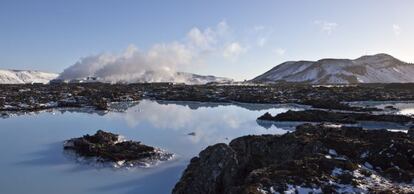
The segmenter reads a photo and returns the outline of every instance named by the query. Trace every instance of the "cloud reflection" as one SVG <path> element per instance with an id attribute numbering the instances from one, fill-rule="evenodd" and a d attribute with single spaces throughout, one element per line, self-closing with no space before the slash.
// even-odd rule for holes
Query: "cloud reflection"
<path id="1" fill-rule="evenodd" d="M 268 111 L 274 114 L 284 112 L 288 110 L 287 106 L 281 107 L 275 107 L 271 105 L 254 107 L 253 105 L 249 105 L 248 108 L 231 104 L 203 103 L 196 104 L 191 102 L 187 103 L 183 102 L 159 102 L 143 100 L 136 106 L 130 108 L 124 113 L 113 113 L 111 116 L 123 119 L 129 127 L 134 128 L 141 126 L 149 125 L 157 129 L 166 130 L 174 130 L 185 136 L 192 131 L 196 134 L 186 137 L 194 143 L 204 142 L 209 143 L 226 142 L 226 138 L 230 140 L 236 137 L 251 134 L 267 134 L 284 133 L 285 131 L 279 128 L 273 127 L 263 127 L 256 122 L 256 118 Z"/>

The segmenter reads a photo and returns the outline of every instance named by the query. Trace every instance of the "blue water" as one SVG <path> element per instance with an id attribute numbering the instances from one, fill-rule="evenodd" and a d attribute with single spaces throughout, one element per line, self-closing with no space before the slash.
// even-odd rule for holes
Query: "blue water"
<path id="1" fill-rule="evenodd" d="M 177 102 L 173 103 L 159 102 L 145 100 L 123 112 L 110 112 L 102 115 L 78 112 L 68 112 L 62 113 L 58 110 L 36 114 L 16 116 L 5 119 L 0 119 L 0 194 L 24 194 L 28 193 L 51 194 L 63 194 L 67 193 L 88 194 L 98 193 L 103 194 L 170 193 L 191 158 L 195 156 L 203 149 L 209 145 L 221 142 L 227 143 L 234 138 L 250 134 L 281 134 L 287 131 L 273 126 L 260 125 L 256 122 L 256 118 L 267 112 L 274 114 L 297 108 L 289 105 L 278 106 L 242 104 L 236 105 L 225 104 Z M 109 168 L 100 168 L 77 162 L 62 151 L 62 142 L 67 139 L 95 133 L 99 128 L 122 135 L 129 139 L 141 141 L 145 144 L 162 148 L 177 155 L 175 159 L 149 168 L 117 169 Z M 191 132 L 195 132 L 195 136 L 187 135 Z"/>

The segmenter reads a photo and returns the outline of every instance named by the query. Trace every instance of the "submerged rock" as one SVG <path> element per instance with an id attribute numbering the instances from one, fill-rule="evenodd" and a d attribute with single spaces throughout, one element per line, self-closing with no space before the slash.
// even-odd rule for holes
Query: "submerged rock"
<path id="1" fill-rule="evenodd" d="M 161 149 L 145 145 L 140 142 L 130 141 L 125 141 L 118 135 L 100 130 L 98 130 L 95 135 L 86 135 L 82 137 L 70 139 L 64 142 L 64 150 L 73 150 L 78 156 L 89 158 L 94 158 L 99 162 L 114 162 L 118 167 L 126 165 L 129 166 L 133 166 L 136 164 L 140 164 L 145 165 L 155 163 L 158 161 L 164 161 L 172 158 L 173 154 L 165 152 Z"/>
<path id="2" fill-rule="evenodd" d="M 382 110 L 374 107 L 373 108 L 354 106 L 350 106 L 349 104 L 343 103 L 337 100 L 329 99 L 307 99 L 302 101 L 303 104 L 310 105 L 314 108 L 318 108 L 332 110 L 338 110 L 353 111 L 366 112 L 379 111 Z"/>
<path id="3" fill-rule="evenodd" d="M 398 109 L 391 105 L 383 107 L 388 110 L 395 111 L 399 110 Z"/>
<path id="4" fill-rule="evenodd" d="M 339 193 L 343 192 L 354 193 L 410 193 L 414 192 L 414 185 L 412 181 L 414 177 L 414 140 L 404 133 L 381 130 L 366 130 L 356 127 L 330 127 L 323 125 L 305 124 L 297 127 L 295 132 L 279 135 L 246 136 L 235 139 L 229 145 L 223 144 L 218 144 L 208 147 L 192 160 L 173 190 L 173 194 L 196 193 L 202 194 L 207 193 L 211 194 L 220 193 L 248 193 L 255 194 L 283 192 L 293 193 L 297 192 L 302 193 Z"/>
<path id="5" fill-rule="evenodd" d="M 0 117 L 4 118 L 8 118 L 9 116 L 9 114 L 5 112 L 2 112 L 0 115 Z"/>
<path id="6" fill-rule="evenodd" d="M 267 113 L 258 118 L 259 120 L 278 121 L 294 121 L 317 122 L 328 122 L 339 123 L 354 124 L 360 121 L 368 121 L 391 122 L 401 124 L 409 124 L 414 122 L 414 118 L 409 116 L 401 115 L 378 115 L 367 113 L 343 112 L 339 112 L 320 110 L 314 110 L 294 111 L 288 110 L 290 111 L 273 116 Z"/>

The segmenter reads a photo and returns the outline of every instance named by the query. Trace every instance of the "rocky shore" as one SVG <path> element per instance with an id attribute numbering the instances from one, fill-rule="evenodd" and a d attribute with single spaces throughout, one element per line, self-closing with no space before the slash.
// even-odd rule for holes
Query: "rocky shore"
<path id="1" fill-rule="evenodd" d="M 190 85 L 167 83 L 112 84 L 102 83 L 62 84 L 31 84 L 9 85 L 0 85 L 0 112 L 13 111 L 26 111 L 30 112 L 53 108 L 70 107 L 78 108 L 85 107 L 100 110 L 111 110 L 109 104 L 120 102 L 132 102 L 144 99 L 162 100 L 171 101 L 186 101 L 232 103 L 236 102 L 243 103 L 283 104 L 292 103 L 307 105 L 317 108 L 366 112 L 379 110 L 371 107 L 359 107 L 351 106 L 346 102 L 361 101 L 414 101 L 414 84 L 366 84 L 352 85 L 324 86 L 304 84 L 282 83 L 277 84 L 237 85 L 222 85 L 218 84 L 196 85 Z"/>
<path id="2" fill-rule="evenodd" d="M 114 164 L 115 167 L 130 166 L 141 165 L 145 166 L 148 164 L 156 163 L 158 161 L 163 161 L 171 159 L 174 155 L 160 149 L 142 144 L 139 142 L 123 140 L 120 136 L 115 134 L 99 130 L 93 135 L 86 135 L 82 137 L 70 139 L 64 142 L 64 149 L 74 151 L 79 157 L 94 158 L 97 162 L 106 163 L 110 162 Z"/>
<path id="3" fill-rule="evenodd" d="M 388 122 L 397 123 L 403 125 L 409 125 L 414 122 L 414 118 L 409 116 L 401 115 L 396 115 L 388 114 L 378 115 L 367 113 L 343 112 L 338 112 L 323 110 L 304 110 L 302 111 L 289 111 L 273 116 L 268 113 L 266 113 L 258 118 L 258 120 L 273 121 L 292 121 L 315 122 L 325 122 L 336 123 L 353 124 L 363 121 Z"/>
<path id="4" fill-rule="evenodd" d="M 414 193 L 414 187 L 412 183 L 414 176 L 414 139 L 406 133 L 396 132 L 391 132 L 384 130 L 366 130 L 356 127 L 336 127 L 321 125 L 304 124 L 297 127 L 295 132 L 279 135 L 246 136 L 235 139 L 228 144 L 218 144 L 208 147 L 192 160 L 173 190 L 173 194 L 202 193 L 214 194 L 218 193 L 248 193 L 252 194 L 275 193 L 344 193 Z"/>

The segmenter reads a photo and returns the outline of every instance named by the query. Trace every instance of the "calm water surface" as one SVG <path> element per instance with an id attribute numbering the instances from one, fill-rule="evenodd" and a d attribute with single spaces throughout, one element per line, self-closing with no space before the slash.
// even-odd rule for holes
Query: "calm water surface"
<path id="1" fill-rule="evenodd" d="M 108 193 L 124 194 L 135 193 L 170 193 L 191 158 L 195 156 L 203 149 L 209 145 L 221 142 L 227 143 L 234 138 L 250 134 L 281 134 L 287 131 L 272 125 L 258 124 L 255 119 L 266 112 L 276 114 L 292 109 L 297 110 L 301 108 L 288 105 L 279 106 L 242 104 L 234 105 L 223 105 L 211 103 L 165 102 L 158 102 L 145 100 L 124 112 L 112 112 L 102 115 L 77 112 L 62 112 L 57 110 L 31 115 L 23 115 L 0 120 L 0 194 L 24 194 L 28 193 L 51 194 L 75 193 L 79 194 Z M 159 147 L 176 154 L 175 159 L 149 168 L 119 169 L 105 168 L 98 168 L 90 165 L 78 163 L 62 151 L 62 142 L 67 139 L 95 133 L 98 128 L 123 135 L 128 139 L 141 141 L 145 144 Z M 195 136 L 186 135 L 195 131 Z"/>

